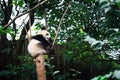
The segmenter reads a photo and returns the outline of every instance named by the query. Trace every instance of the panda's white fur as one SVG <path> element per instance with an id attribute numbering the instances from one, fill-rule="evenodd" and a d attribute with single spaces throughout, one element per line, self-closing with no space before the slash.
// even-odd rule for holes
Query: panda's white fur
<path id="1" fill-rule="evenodd" d="M 32 37 L 32 38 L 28 45 L 28 51 L 32 57 L 36 57 L 40 54 L 42 54 L 49 53 L 51 49 L 52 40 L 51 39 L 50 33 L 44 28 L 42 28 L 38 35 Z"/>

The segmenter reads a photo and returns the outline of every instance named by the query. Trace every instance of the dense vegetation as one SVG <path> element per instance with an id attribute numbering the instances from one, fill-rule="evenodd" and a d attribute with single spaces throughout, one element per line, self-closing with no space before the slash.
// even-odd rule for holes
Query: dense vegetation
<path id="1" fill-rule="evenodd" d="M 16 17 L 32 8 L 36 5 L 43 1 L 44 0 L 0 0 L 0 79 L 3 80 L 36 80 L 35 66 L 33 62 L 31 57 L 28 54 L 26 50 L 26 37 L 27 33 L 25 32 L 30 30 L 29 23 L 30 22 L 33 28 L 32 31 L 37 31 L 44 25 L 42 21 L 46 19 L 48 23 L 48 27 L 53 39 L 54 39 L 57 28 L 61 18 L 69 3 L 70 3 L 69 9 L 68 10 L 62 22 L 61 28 L 58 35 L 56 43 L 59 47 L 57 50 L 55 55 L 61 55 L 64 60 L 62 62 L 62 66 L 57 66 L 56 63 L 55 56 L 54 57 L 50 57 L 46 56 L 46 60 L 47 76 L 48 80 L 91 80 L 89 79 L 98 80 L 108 80 L 112 79 L 115 80 L 119 80 L 120 78 L 120 48 L 120 11 L 120 0 L 49 0 L 33 10 L 28 13 L 30 14 L 24 14 L 23 17 L 16 18 L 10 25 L 6 25 L 10 22 Z"/>

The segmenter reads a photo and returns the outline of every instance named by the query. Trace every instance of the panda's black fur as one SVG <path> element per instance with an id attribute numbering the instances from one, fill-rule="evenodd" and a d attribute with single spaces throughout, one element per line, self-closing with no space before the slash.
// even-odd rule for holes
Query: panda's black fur
<path id="1" fill-rule="evenodd" d="M 35 39 L 41 42 L 45 48 L 46 47 L 51 46 L 52 40 L 53 39 L 49 39 L 49 41 L 47 41 L 42 35 L 35 35 L 37 36 L 33 36 L 32 39 Z"/>

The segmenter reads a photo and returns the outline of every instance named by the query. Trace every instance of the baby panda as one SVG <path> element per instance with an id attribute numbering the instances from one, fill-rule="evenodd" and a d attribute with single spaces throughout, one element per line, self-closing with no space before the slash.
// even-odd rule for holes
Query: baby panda
<path id="1" fill-rule="evenodd" d="M 32 37 L 32 38 L 28 45 L 28 51 L 33 58 L 35 58 L 39 55 L 49 53 L 51 52 L 52 42 L 52 40 L 50 34 L 45 27 L 42 27 L 41 30 L 38 35 Z"/>

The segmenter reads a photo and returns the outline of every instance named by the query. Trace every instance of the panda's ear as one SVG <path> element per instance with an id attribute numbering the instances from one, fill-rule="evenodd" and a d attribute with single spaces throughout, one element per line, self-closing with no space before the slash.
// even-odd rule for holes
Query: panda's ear
<path id="1" fill-rule="evenodd" d="M 43 30 L 47 30 L 45 26 L 44 26 L 40 29 Z"/>

